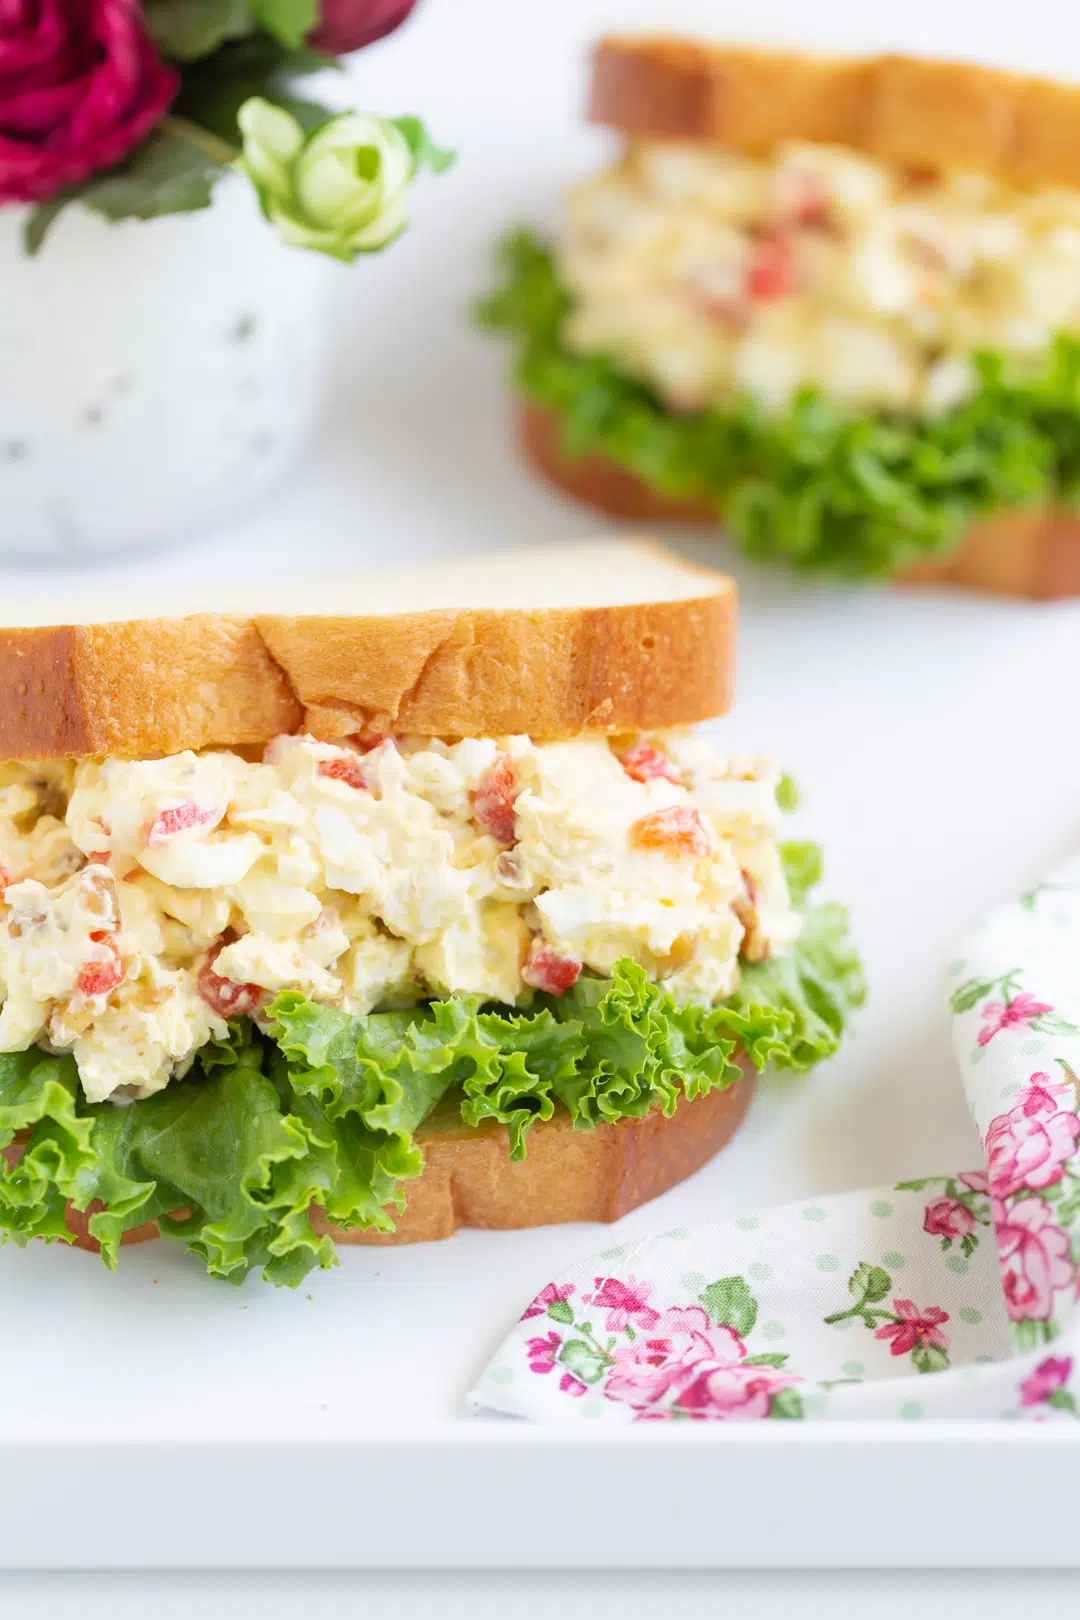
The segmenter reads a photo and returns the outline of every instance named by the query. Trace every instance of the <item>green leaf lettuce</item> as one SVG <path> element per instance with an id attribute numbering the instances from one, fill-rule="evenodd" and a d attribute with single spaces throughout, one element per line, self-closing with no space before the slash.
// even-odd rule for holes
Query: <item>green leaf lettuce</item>
<path id="1" fill-rule="evenodd" d="M 709 502 L 742 549 L 759 560 L 784 560 L 799 568 L 851 577 L 888 575 L 906 563 L 950 549 L 973 518 L 995 509 L 1052 504 L 1070 509 L 1080 505 L 1080 339 L 1062 334 L 1035 370 L 1015 370 L 993 353 L 972 356 L 980 386 L 970 399 L 934 420 L 862 412 L 835 404 L 817 390 L 806 390 L 776 414 L 746 396 L 709 410 L 673 414 L 649 385 L 627 374 L 609 355 L 577 355 L 562 342 L 562 325 L 570 305 L 547 247 L 526 231 L 506 238 L 499 249 L 500 286 L 477 307 L 481 323 L 509 334 L 515 345 L 517 388 L 558 415 L 567 451 L 598 453 L 631 471 L 663 495 Z"/>

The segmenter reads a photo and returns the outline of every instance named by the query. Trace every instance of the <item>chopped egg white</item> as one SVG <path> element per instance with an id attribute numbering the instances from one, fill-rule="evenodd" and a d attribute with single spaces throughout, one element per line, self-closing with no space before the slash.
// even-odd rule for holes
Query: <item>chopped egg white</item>
<path id="1" fill-rule="evenodd" d="M 574 302 L 564 327 L 565 340 L 579 352 L 606 351 L 653 385 L 673 409 L 702 409 L 743 388 L 778 409 L 802 386 L 817 385 L 850 404 L 934 415 L 959 403 L 976 386 L 969 356 L 985 348 L 1019 360 L 1039 355 L 1056 331 L 1080 331 L 1080 193 L 1057 187 L 1020 189 L 983 176 L 955 173 L 927 176 L 835 146 L 789 141 L 764 158 L 747 157 L 705 141 L 632 141 L 618 164 L 573 191 L 556 264 Z"/>
<path id="2" fill-rule="evenodd" d="M 242 1013 L 261 1018 L 277 993 L 291 990 L 357 1014 L 457 993 L 524 1006 L 539 988 L 562 994 L 581 972 L 607 975 L 621 957 L 631 957 L 682 1002 L 710 1003 L 736 989 L 741 955 L 752 960 L 789 947 L 798 933 L 777 850 L 776 773 L 762 762 L 723 758 L 697 733 L 675 732 L 653 736 L 537 743 L 524 736 L 455 742 L 409 737 L 339 746 L 293 736 L 276 738 L 258 763 L 224 749 L 155 759 L 0 765 L 0 1052 L 40 1045 L 74 1055 L 86 1095 L 92 1101 L 150 1095 L 189 1068 L 200 1047 Z"/>

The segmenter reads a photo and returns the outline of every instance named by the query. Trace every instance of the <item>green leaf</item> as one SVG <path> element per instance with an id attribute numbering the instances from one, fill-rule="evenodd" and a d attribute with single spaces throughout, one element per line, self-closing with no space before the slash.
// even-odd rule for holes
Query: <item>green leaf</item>
<path id="1" fill-rule="evenodd" d="M 802 1398 L 797 1390 L 789 1388 L 773 1394 L 770 1398 L 768 1419 L 789 1420 L 802 1420 L 805 1416 Z"/>
<path id="2" fill-rule="evenodd" d="M 960 1014 L 973 1008 L 977 1003 L 993 991 L 996 981 L 983 978 L 975 978 L 967 981 L 953 992 L 950 998 L 950 1006 L 953 1014 Z"/>
<path id="3" fill-rule="evenodd" d="M 558 1360 L 576 1377 L 583 1383 L 594 1384 L 600 1380 L 608 1364 L 608 1358 L 581 1339 L 574 1339 L 564 1344 L 558 1354 Z"/>
<path id="4" fill-rule="evenodd" d="M 774 1352 L 766 1352 L 743 1357 L 742 1366 L 754 1366 L 758 1365 L 782 1368 L 790 1358 L 788 1353 Z"/>
<path id="5" fill-rule="evenodd" d="M 146 219 L 209 207 L 213 185 L 226 171 L 224 165 L 193 144 L 170 133 L 157 130 L 119 166 L 96 175 L 79 188 L 67 192 L 38 207 L 30 217 L 24 238 L 29 252 L 37 252 L 58 214 L 75 200 L 113 222 L 128 218 Z"/>
<path id="6" fill-rule="evenodd" d="M 949 1357 L 946 1350 L 934 1345 L 916 1344 L 911 1353 L 912 1362 L 920 1374 L 925 1374 L 943 1371 L 949 1367 Z"/>
<path id="7" fill-rule="evenodd" d="M 547 1306 L 546 1314 L 551 1318 L 565 1325 L 572 1324 L 574 1317 L 573 1309 L 566 1300 L 556 1299 Z"/>
<path id="8" fill-rule="evenodd" d="M 249 0 L 252 12 L 258 24 L 282 44 L 289 47 L 299 46 L 318 21 L 318 8 L 316 0 Z"/>
<path id="9" fill-rule="evenodd" d="M 1057 1014 L 1052 1013 L 1037 1016 L 1029 1021 L 1029 1027 L 1037 1032 L 1060 1036 L 1072 1037 L 1080 1034 L 1080 1029 L 1074 1024 Z"/>
<path id="10" fill-rule="evenodd" d="M 777 804 L 784 813 L 791 813 L 798 809 L 800 801 L 800 794 L 796 783 L 790 775 L 784 774 L 781 778 L 776 791 Z"/>
<path id="11" fill-rule="evenodd" d="M 416 116 L 406 115 L 390 120 L 405 138 L 411 150 L 415 167 L 427 166 L 433 173 L 443 172 L 455 162 L 457 154 L 454 149 L 440 147 L 433 142 L 422 120 Z"/>
<path id="12" fill-rule="evenodd" d="M 743 1277 L 734 1275 L 711 1283 L 699 1297 L 714 1324 L 730 1327 L 740 1339 L 745 1339 L 752 1331 L 757 1319 L 758 1309 L 756 1301 Z"/>
<path id="13" fill-rule="evenodd" d="M 789 841 L 781 844 L 780 851 L 788 887 L 793 903 L 798 907 L 804 905 L 810 889 L 820 882 L 823 872 L 823 863 L 820 848 L 813 843 Z"/>
<path id="14" fill-rule="evenodd" d="M 874 1304 L 886 1298 L 892 1287 L 891 1275 L 881 1267 L 874 1266 L 865 1261 L 860 1263 L 849 1279 L 849 1292 L 863 1303 Z"/>
<path id="15" fill-rule="evenodd" d="M 1071 1393 L 1065 1389 L 1057 1389 L 1050 1392 L 1047 1397 L 1047 1404 L 1055 1409 L 1065 1411 L 1075 1416 L 1077 1411 L 1076 1401 Z"/>
<path id="16" fill-rule="evenodd" d="M 184 70 L 181 91 L 171 111 L 180 117 L 212 133 L 236 149 L 240 145 L 236 114 L 245 101 L 258 95 L 290 110 L 308 130 L 332 115 L 328 109 L 296 97 L 292 82 L 298 77 L 332 66 L 335 60 L 304 46 L 289 48 L 265 34 L 233 42 Z"/>
<path id="17" fill-rule="evenodd" d="M 0 1148 L 8 1146 L 18 1133 L 30 1132 L 24 1151 L 15 1165 L 4 1165 L 0 1180 L 0 1233 L 22 1245 L 33 1237 L 70 1240 L 65 1221 L 66 1190 L 95 1163 L 91 1123 L 78 1115 L 78 1076 L 73 1058 L 49 1057 L 35 1050 L 0 1056 Z"/>
<path id="18" fill-rule="evenodd" d="M 148 28 L 160 52 L 166 57 L 179 62 L 191 62 L 211 54 L 226 42 L 250 35 L 254 31 L 255 19 L 247 0 L 143 0 L 143 9 Z"/>
<path id="19" fill-rule="evenodd" d="M 23 246 L 27 256 L 35 256 L 43 244 L 53 222 L 72 200 L 78 196 L 78 188 L 63 190 L 32 209 L 25 222 L 23 233 Z"/>
<path id="20" fill-rule="evenodd" d="M 518 231 L 500 244 L 498 287 L 476 307 L 480 323 L 508 334 L 516 348 L 516 386 L 558 416 L 567 451 L 599 453 L 635 474 L 662 495 L 692 498 L 715 509 L 744 551 L 755 558 L 786 561 L 797 568 L 853 577 L 888 575 L 910 561 L 950 550 L 977 514 L 1005 507 L 1074 504 L 1080 496 L 1080 337 L 1062 333 L 1038 366 L 1012 366 L 990 353 L 972 357 L 979 385 L 972 398 L 934 419 L 859 412 L 809 389 L 774 414 L 749 397 L 736 395 L 711 409 L 675 414 L 652 388 L 605 353 L 579 354 L 562 340 L 573 299 L 560 283 L 550 249 L 527 231 Z"/>
<path id="21" fill-rule="evenodd" d="M 759 1068 L 769 1060 L 782 1069 L 804 1070 L 836 1052 L 851 1011 L 863 1003 L 866 992 L 861 966 L 847 932 L 847 914 L 842 907 L 831 905 L 805 910 L 801 933 L 791 949 L 761 962 L 744 965 L 740 986 L 726 1004 L 725 1025 L 736 1035 Z M 781 849 L 793 898 L 800 907 L 804 904 L 806 886 L 817 879 L 821 858 L 813 845 L 784 845 Z M 743 1024 L 736 1023 L 736 1015 L 742 1015 Z"/>

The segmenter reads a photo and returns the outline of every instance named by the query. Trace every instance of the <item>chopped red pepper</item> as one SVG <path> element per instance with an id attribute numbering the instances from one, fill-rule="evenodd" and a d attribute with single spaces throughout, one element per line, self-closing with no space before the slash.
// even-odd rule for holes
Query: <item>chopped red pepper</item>
<path id="1" fill-rule="evenodd" d="M 478 825 L 503 845 L 512 846 L 516 841 L 516 818 L 515 807 L 518 789 L 512 762 L 506 754 L 500 754 L 479 787 L 472 794 L 473 812 Z"/>
<path id="2" fill-rule="evenodd" d="M 698 810 L 683 806 L 676 806 L 659 810 L 635 822 L 630 829 L 631 841 L 642 848 L 659 850 L 674 854 L 686 854 L 704 857 L 710 853 L 711 845 L 708 833 Z"/>
<path id="3" fill-rule="evenodd" d="M 661 778 L 678 783 L 680 778 L 675 766 L 662 751 L 643 741 L 636 744 L 620 757 L 620 762 L 627 775 L 639 782 Z"/>
<path id="4" fill-rule="evenodd" d="M 167 842 L 180 833 L 188 830 L 216 825 L 222 818 L 224 812 L 221 807 L 202 807 L 191 801 L 161 810 L 153 819 L 147 832 L 147 843 L 151 846 L 158 846 Z"/>
<path id="5" fill-rule="evenodd" d="M 534 937 L 531 943 L 522 971 L 522 980 L 533 988 L 555 995 L 562 995 L 575 984 L 581 973 L 583 964 L 580 960 L 564 957 Z"/>
<path id="6" fill-rule="evenodd" d="M 84 964 L 80 970 L 76 982 L 76 991 L 87 998 L 106 995 L 122 983 L 125 973 L 119 949 L 114 938 L 103 930 L 91 933 L 90 938 L 93 943 L 104 948 L 107 954 L 105 959 L 93 959 Z"/>
<path id="7" fill-rule="evenodd" d="M 215 1014 L 227 1020 L 254 1013 L 261 1004 L 266 994 L 262 987 L 249 983 L 238 983 L 216 973 L 213 969 L 213 964 L 224 945 L 220 945 L 208 956 L 199 973 L 197 983 L 200 995 Z"/>
<path id="8" fill-rule="evenodd" d="M 757 300 L 771 300 L 785 296 L 795 291 L 798 285 L 798 268 L 789 234 L 780 227 L 762 231 L 756 241 L 753 257 L 746 271 L 746 289 L 749 296 Z"/>
<path id="9" fill-rule="evenodd" d="M 371 784 L 369 773 L 360 755 L 344 755 L 337 758 L 319 761 L 316 774 L 326 778 L 343 782 L 356 790 L 370 791 Z"/>
<path id="10" fill-rule="evenodd" d="M 828 195 L 823 181 L 819 175 L 805 170 L 798 170 L 785 174 L 784 181 L 789 189 L 784 201 L 784 212 L 787 218 L 794 223 L 805 227 L 821 227 L 829 223 Z"/>

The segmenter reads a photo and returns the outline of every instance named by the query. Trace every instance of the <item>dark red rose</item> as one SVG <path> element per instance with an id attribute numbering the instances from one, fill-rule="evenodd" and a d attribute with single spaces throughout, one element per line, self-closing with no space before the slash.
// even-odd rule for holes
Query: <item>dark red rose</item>
<path id="1" fill-rule="evenodd" d="M 389 34 L 405 20 L 413 8 L 416 0 L 321 0 L 321 22 L 309 36 L 309 41 L 314 47 L 334 55 L 348 54 Z"/>
<path id="2" fill-rule="evenodd" d="M 0 0 L 0 202 L 38 202 L 122 160 L 165 112 L 179 89 L 178 76 L 160 60 L 147 34 L 137 0 Z"/>

